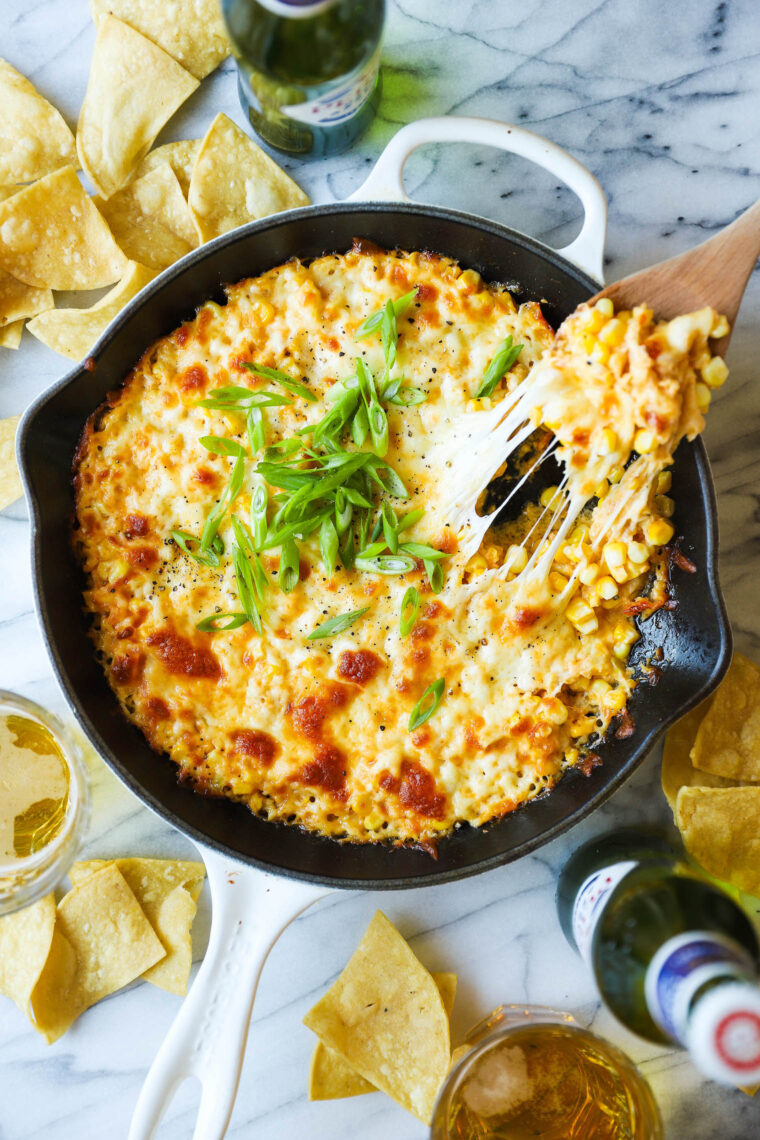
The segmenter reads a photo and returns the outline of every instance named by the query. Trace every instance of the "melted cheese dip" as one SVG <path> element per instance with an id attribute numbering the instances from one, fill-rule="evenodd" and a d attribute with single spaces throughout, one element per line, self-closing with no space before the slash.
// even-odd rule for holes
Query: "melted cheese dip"
<path id="1" fill-rule="evenodd" d="M 443 510 L 455 476 L 451 440 L 464 450 L 478 411 L 504 400 L 548 351 L 554 337 L 535 302 L 516 307 L 509 292 L 436 255 L 386 253 L 361 244 L 346 254 L 318 258 L 308 266 L 294 261 L 229 288 L 226 305 L 206 304 L 195 318 L 152 346 L 85 431 L 75 465 L 77 512 L 75 546 L 89 582 L 84 601 L 93 618 L 93 639 L 123 711 L 200 791 L 233 797 L 262 815 L 349 840 L 430 841 L 463 820 L 477 825 L 503 815 L 553 785 L 565 767 L 592 763 L 584 743 L 623 711 L 634 681 L 626 660 L 637 635 L 632 615 L 655 603 L 640 599 L 665 539 L 647 544 L 642 528 L 658 518 L 653 496 L 670 452 L 635 485 L 645 487 L 633 515 L 627 512 L 623 571 L 610 576 L 602 533 L 594 544 L 590 507 L 547 575 L 525 579 L 505 557 L 530 527 L 527 513 L 500 543 L 492 532 L 474 559 L 461 555 Z M 330 387 L 355 373 L 358 356 L 380 377 L 385 362 L 379 336 L 354 339 L 367 316 L 416 287 L 416 300 L 398 322 L 398 361 L 392 374 L 424 392 L 426 401 L 406 408 L 388 403 L 389 449 L 385 458 L 405 483 L 410 498 L 392 504 L 400 513 L 424 506 L 426 514 L 402 537 L 446 551 L 443 589 L 434 595 L 421 561 L 408 573 L 390 576 L 323 566 L 316 533 L 299 542 L 300 580 L 290 594 L 277 589 L 278 549 L 264 551 L 261 563 L 270 576 L 259 635 L 249 623 L 225 632 L 200 632 L 197 623 L 210 614 L 240 611 L 232 560 L 224 555 L 218 567 L 197 564 L 170 538 L 174 529 L 199 537 L 230 476 L 233 459 L 204 450 L 199 438 L 220 435 L 248 447 L 244 417 L 199 407 L 212 389 L 232 385 L 271 391 L 277 386 L 248 372 L 246 361 L 281 370 L 305 384 L 318 399 L 263 408 L 269 445 L 323 419 Z M 510 334 L 523 351 L 488 400 L 473 400 L 490 361 Z M 631 458 L 641 401 L 626 403 L 628 437 L 617 440 L 617 463 L 604 461 L 608 479 Z M 410 715 L 427 688 L 443 679 L 441 703 L 427 722 L 410 731 Z M 330 617 L 366 608 L 368 612 L 336 636 L 309 642 L 306 636 Z M 417 621 L 404 638 L 398 623 L 402 598 L 411 585 L 422 595 Z M 251 457 L 233 511 L 247 520 L 251 495 L 260 480 Z M 602 335 L 598 317 L 574 333 L 578 354 L 587 360 L 587 327 Z M 228 511 L 218 531 L 228 552 L 234 539 Z M 636 344 L 657 331 L 637 316 Z M 602 577 L 613 583 L 613 595 L 592 592 Z M 605 379 L 613 391 L 618 381 L 607 356 Z M 553 417 L 564 418 L 547 394 Z"/>

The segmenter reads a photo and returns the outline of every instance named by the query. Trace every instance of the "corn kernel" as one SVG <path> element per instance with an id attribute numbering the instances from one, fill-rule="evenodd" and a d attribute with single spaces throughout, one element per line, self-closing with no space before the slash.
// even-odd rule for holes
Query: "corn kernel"
<path id="1" fill-rule="evenodd" d="M 124 558 L 118 557 L 109 567 L 107 573 L 107 581 L 112 584 L 124 577 L 128 574 L 130 568 L 128 563 Z"/>
<path id="2" fill-rule="evenodd" d="M 482 279 L 479 273 L 471 269 L 465 269 L 460 275 L 458 279 L 458 287 L 464 292 L 475 292 L 479 290 L 482 284 Z"/>
<path id="3" fill-rule="evenodd" d="M 599 340 L 612 349 L 619 347 L 625 337 L 625 326 L 623 322 L 617 319 L 612 319 L 599 331 Z"/>
<path id="4" fill-rule="evenodd" d="M 583 543 L 587 540 L 589 533 L 589 528 L 587 524 L 582 523 L 575 526 L 569 537 L 570 544 L 575 545 Z"/>
<path id="5" fill-rule="evenodd" d="M 609 683 L 601 679 L 595 679 L 589 687 L 589 694 L 596 703 L 601 705 L 611 691 L 611 687 Z"/>
<path id="6" fill-rule="evenodd" d="M 666 518 L 672 517 L 675 509 L 675 504 L 673 499 L 665 495 L 655 495 L 655 505 L 660 514 Z"/>
<path id="7" fill-rule="evenodd" d="M 617 583 L 621 584 L 627 582 L 632 575 L 630 573 L 627 566 L 624 564 L 619 566 L 610 567 L 610 574 Z"/>
<path id="8" fill-rule="evenodd" d="M 587 735 L 593 731 L 595 727 L 593 719 L 583 716 L 571 723 L 569 731 L 571 738 L 577 739 Z"/>
<path id="9" fill-rule="evenodd" d="M 557 594 L 561 594 L 568 584 L 568 578 L 556 571 L 551 571 L 548 579 L 551 590 Z"/>
<path id="10" fill-rule="evenodd" d="M 711 330 L 709 335 L 713 338 L 719 339 L 727 335 L 730 330 L 730 325 L 725 315 L 715 314 L 714 317 Z"/>
<path id="11" fill-rule="evenodd" d="M 595 307 L 587 315 L 584 323 L 587 330 L 593 333 L 597 333 L 602 327 L 607 319 L 603 313 Z"/>
<path id="12" fill-rule="evenodd" d="M 466 569 L 471 575 L 481 575 L 488 567 L 486 561 L 482 554 L 478 553 L 471 558 L 467 564 Z"/>
<path id="13" fill-rule="evenodd" d="M 504 561 L 504 565 L 507 569 L 509 573 L 518 574 L 524 569 L 528 561 L 528 553 L 525 548 L 517 545 L 510 545 L 507 550 Z"/>
<path id="14" fill-rule="evenodd" d="M 555 509 L 559 506 L 562 496 L 562 494 L 557 486 L 551 486 L 544 489 L 541 493 L 539 498 L 539 502 L 542 507 L 550 507 Z"/>
<path id="15" fill-rule="evenodd" d="M 654 546 L 666 545 L 672 538 L 674 533 L 674 529 L 672 525 L 664 519 L 658 518 L 651 518 L 645 528 L 645 536 L 648 543 Z"/>
<path id="16" fill-rule="evenodd" d="M 609 715 L 614 716 L 621 712 L 625 706 L 626 702 L 626 695 L 625 690 L 621 688 L 610 690 L 610 692 L 604 701 L 604 711 Z"/>
<path id="17" fill-rule="evenodd" d="M 474 412 L 488 410 L 491 408 L 492 404 L 490 397 L 480 397 L 480 398 L 468 400 L 465 407 L 467 412 Z"/>
<path id="18" fill-rule="evenodd" d="M 653 451 L 656 445 L 656 440 L 652 432 L 646 429 L 640 429 L 636 434 L 634 438 L 634 448 L 640 454 L 645 454 Z"/>
<path id="19" fill-rule="evenodd" d="M 614 313 L 614 306 L 612 300 L 609 298 L 600 298 L 596 303 L 594 307 L 595 311 L 600 313 L 604 316 L 608 318 L 612 317 Z"/>
<path id="20" fill-rule="evenodd" d="M 594 583 L 598 577 L 600 572 L 599 566 L 594 563 L 590 563 L 581 569 L 579 576 L 581 583 L 585 585 L 590 585 Z"/>
<path id="21" fill-rule="evenodd" d="M 647 561 L 649 552 L 647 546 L 643 543 L 636 541 L 630 541 L 627 547 L 628 559 L 635 564 L 640 564 Z"/>
<path id="22" fill-rule="evenodd" d="M 262 299 L 252 300 L 251 311 L 254 317 L 264 324 L 269 323 L 272 319 L 274 315 L 274 308 L 270 303 Z"/>
<path id="23" fill-rule="evenodd" d="M 709 363 L 702 367 L 701 371 L 702 379 L 709 388 L 714 389 L 720 388 L 728 377 L 728 369 L 724 361 L 721 357 L 715 356 L 710 359 Z"/>
<path id="24" fill-rule="evenodd" d="M 613 653 L 619 659 L 626 660 L 630 652 L 632 645 L 639 639 L 639 635 L 634 627 L 616 636 L 613 646 Z"/>
<path id="25" fill-rule="evenodd" d="M 502 554 L 502 548 L 497 546 L 489 546 L 483 549 L 484 556 L 489 567 L 493 568 L 500 563 Z"/>
<path id="26" fill-rule="evenodd" d="M 696 400 L 700 413 L 705 414 L 709 408 L 711 401 L 711 392 L 709 387 L 705 384 L 701 383 L 697 383 L 695 389 Z"/>
<path id="27" fill-rule="evenodd" d="M 566 722 L 568 716 L 568 712 L 567 708 L 561 700 L 556 698 L 548 698 L 543 704 L 542 713 L 551 724 L 560 725 Z"/>
<path id="28" fill-rule="evenodd" d="M 656 486 L 656 492 L 659 494 L 665 494 L 671 489 L 672 483 L 672 475 L 671 471 L 667 470 L 659 473 Z"/>
<path id="29" fill-rule="evenodd" d="M 584 351 L 587 356 L 591 355 L 597 342 L 595 335 L 588 333 L 583 336 L 582 344 Z"/>
<path id="30" fill-rule="evenodd" d="M 606 544 L 603 551 L 603 555 L 608 567 L 619 566 L 623 565 L 626 557 L 626 548 L 624 543 L 619 541 L 614 541 Z"/>
<path id="31" fill-rule="evenodd" d="M 600 439 L 596 449 L 598 455 L 609 455 L 615 451 L 619 442 L 617 434 L 612 428 L 607 427 L 603 429 L 600 435 Z"/>
<path id="32" fill-rule="evenodd" d="M 609 482 L 605 478 L 597 487 L 594 492 L 595 497 L 600 501 L 606 497 L 609 492 L 610 488 Z"/>
<path id="33" fill-rule="evenodd" d="M 598 620 L 593 610 L 582 598 L 576 597 L 567 608 L 566 613 L 568 619 L 582 635 L 587 635 L 598 630 Z"/>
<path id="34" fill-rule="evenodd" d="M 565 753 L 565 758 L 568 764 L 572 765 L 576 764 L 580 757 L 579 749 L 572 747 L 574 748 L 567 749 Z"/>
<path id="35" fill-rule="evenodd" d="M 598 341 L 597 340 L 592 350 L 588 355 L 593 362 L 605 365 L 609 362 L 610 354 L 610 349 Z"/>
<path id="36" fill-rule="evenodd" d="M 615 466 L 608 474 L 608 482 L 612 485 L 618 484 L 623 477 L 624 469 L 619 466 Z"/>
<path id="37" fill-rule="evenodd" d="M 610 576 L 602 576 L 596 583 L 595 587 L 598 593 L 601 598 L 608 601 L 616 598 L 619 592 L 615 580 Z"/>

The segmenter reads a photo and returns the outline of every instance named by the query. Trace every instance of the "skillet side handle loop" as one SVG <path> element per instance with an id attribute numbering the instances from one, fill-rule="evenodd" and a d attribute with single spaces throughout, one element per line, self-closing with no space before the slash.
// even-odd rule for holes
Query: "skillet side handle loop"
<path id="1" fill-rule="evenodd" d="M 407 202 L 411 201 L 404 187 L 403 168 L 410 154 L 420 146 L 435 142 L 465 142 L 492 146 L 521 156 L 545 169 L 563 181 L 580 199 L 584 209 L 584 221 L 580 234 L 571 244 L 557 252 L 599 281 L 603 281 L 603 254 L 606 234 L 607 208 L 605 195 L 598 181 L 588 169 L 561 147 L 518 126 L 484 118 L 449 116 L 423 119 L 410 123 L 399 130 L 386 146 L 365 182 L 347 201 L 369 201 Z"/>
<path id="2" fill-rule="evenodd" d="M 129 1133 L 129 1140 L 151 1140 L 180 1084 L 189 1077 L 197 1078 L 203 1087 L 193 1140 L 222 1140 L 227 1128 L 238 1087 L 254 997 L 260 974 L 269 952 L 282 930 L 313 902 L 327 893 L 325 888 L 273 876 L 238 863 L 209 850 L 203 850 L 212 896 L 212 924 L 208 948 L 198 974 L 151 1066 L 137 1102 Z"/>

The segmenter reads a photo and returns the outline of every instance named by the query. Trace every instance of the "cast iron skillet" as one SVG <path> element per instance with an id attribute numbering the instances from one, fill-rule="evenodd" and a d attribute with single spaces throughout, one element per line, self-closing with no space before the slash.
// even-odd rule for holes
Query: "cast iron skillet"
<path id="1" fill-rule="evenodd" d="M 642 625 L 636 658 L 647 658 L 660 646 L 662 675 L 656 687 L 638 686 L 629 705 L 636 728 L 629 740 L 610 739 L 596 749 L 604 762 L 587 777 L 571 771 L 551 793 L 481 830 L 465 827 L 440 843 L 436 860 L 420 850 L 341 844 L 294 828 L 263 821 L 233 802 L 199 796 L 177 783 L 174 763 L 152 751 L 141 733 L 124 719 L 93 652 L 81 601 L 83 582 L 69 546 L 72 457 L 86 418 L 122 380 L 148 345 L 177 326 L 209 298 L 224 302 L 223 284 L 256 275 L 292 257 L 308 258 L 349 248 L 356 235 L 388 248 L 426 249 L 452 256 L 490 280 L 520 283 L 519 300 L 541 300 L 548 320 L 555 325 L 599 287 L 598 281 L 559 254 L 503 226 L 459 212 L 402 202 L 401 169 L 408 153 L 423 142 L 455 138 L 501 146 L 543 163 L 568 182 L 585 202 L 586 224 L 579 239 L 565 252 L 599 271 L 604 233 L 604 197 L 589 173 L 561 150 L 519 129 L 480 120 L 448 119 L 411 124 L 393 139 L 361 194 L 393 200 L 308 207 L 245 226 L 193 252 L 150 284 L 121 314 L 93 350 L 94 371 L 77 366 L 28 410 L 19 433 L 19 455 L 32 516 L 34 579 L 39 616 L 53 666 L 80 724 L 104 760 L 144 803 L 203 846 L 260 869 L 327 887 L 387 889 L 423 886 L 477 873 L 525 855 L 572 826 L 607 798 L 631 774 L 666 727 L 709 693 L 723 674 L 730 656 L 730 634 L 716 574 L 717 540 L 715 501 L 707 458 L 701 440 L 679 447 L 673 471 L 676 533 L 685 535 L 684 549 L 699 569 L 694 575 L 676 572 L 677 610 L 659 612 Z M 166 1091 L 155 1086 L 150 1104 L 130 1135 L 149 1135 Z M 223 1113 L 206 1104 L 206 1122 L 202 1103 L 197 1136 L 221 1135 Z M 293 888 L 278 921 L 309 904 L 317 891 Z M 237 1068 L 225 1083 L 229 1112 L 237 1078 Z M 223 907 L 215 891 L 214 919 Z"/>

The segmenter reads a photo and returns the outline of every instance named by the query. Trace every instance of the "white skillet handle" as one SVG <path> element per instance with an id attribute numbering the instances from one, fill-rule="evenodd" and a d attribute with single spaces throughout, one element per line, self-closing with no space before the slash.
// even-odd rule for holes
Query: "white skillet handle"
<path id="1" fill-rule="evenodd" d="M 212 897 L 212 924 L 208 949 L 195 980 L 148 1073 L 132 1119 L 128 1140 L 151 1140 L 179 1085 L 188 1077 L 197 1077 L 203 1088 L 193 1140 L 221 1140 L 226 1131 L 236 1095 L 256 987 L 267 955 L 282 930 L 301 912 L 327 892 L 325 888 L 265 874 L 203 848 Z"/>
<path id="2" fill-rule="evenodd" d="M 603 281 L 603 253 L 606 233 L 607 207 L 605 195 L 599 183 L 589 170 L 562 148 L 535 134 L 517 126 L 490 119 L 456 116 L 419 119 L 401 128 L 386 146 L 369 176 L 360 188 L 346 200 L 351 201 L 410 201 L 403 184 L 403 168 L 410 154 L 420 146 L 435 142 L 464 142 L 493 146 L 528 159 L 557 176 L 578 196 L 584 208 L 584 222 L 581 232 L 571 244 L 557 252 L 598 280 Z"/>

